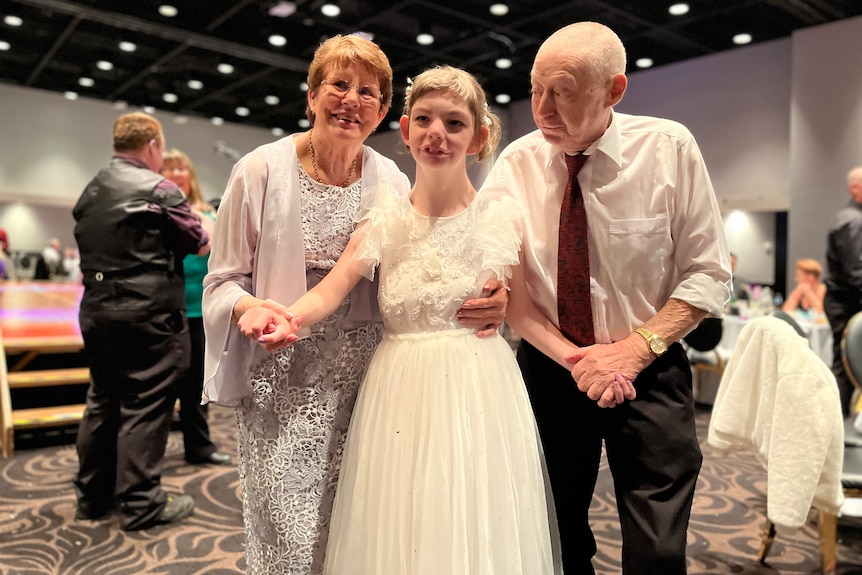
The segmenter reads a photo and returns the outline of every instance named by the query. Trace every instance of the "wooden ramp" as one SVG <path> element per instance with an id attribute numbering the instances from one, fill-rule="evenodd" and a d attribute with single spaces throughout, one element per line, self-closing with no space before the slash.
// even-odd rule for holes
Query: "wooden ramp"
<path id="1" fill-rule="evenodd" d="M 39 357 L 51 354 L 74 354 L 84 349 L 78 322 L 78 308 L 83 289 L 80 285 L 46 282 L 12 282 L 0 283 L 0 340 L 4 349 L 0 356 L 0 450 L 5 458 L 14 453 L 14 431 L 19 430 L 73 425 L 81 421 L 85 406 L 79 403 L 56 405 L 56 394 L 50 392 L 64 386 L 83 386 L 89 383 L 89 371 L 87 367 L 54 365 L 49 368 L 36 367 Z M 28 405 L 16 407 L 14 390 L 30 390 Z"/>

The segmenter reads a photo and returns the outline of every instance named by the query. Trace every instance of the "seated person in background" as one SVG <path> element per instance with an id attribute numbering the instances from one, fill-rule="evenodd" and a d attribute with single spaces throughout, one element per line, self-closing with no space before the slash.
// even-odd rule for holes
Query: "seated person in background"
<path id="1" fill-rule="evenodd" d="M 60 241 L 56 238 L 52 238 L 47 246 L 42 251 L 40 257 L 37 261 L 33 279 L 38 280 L 48 280 L 53 278 L 59 274 L 61 270 L 61 264 L 62 258 Z"/>
<path id="2" fill-rule="evenodd" d="M 823 303 L 826 290 L 825 284 L 819 281 L 822 271 L 822 265 L 814 259 L 801 259 L 796 261 L 796 271 L 795 275 L 796 287 L 791 291 L 782 307 L 783 311 L 790 312 L 800 310 L 819 314 L 823 314 Z"/>

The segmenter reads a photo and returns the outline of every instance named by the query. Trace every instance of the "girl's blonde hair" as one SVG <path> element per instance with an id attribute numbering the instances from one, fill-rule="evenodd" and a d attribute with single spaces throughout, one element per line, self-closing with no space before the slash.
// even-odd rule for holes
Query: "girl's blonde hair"
<path id="1" fill-rule="evenodd" d="M 413 106 L 418 100 L 429 93 L 438 92 L 447 92 L 455 94 L 460 100 L 466 104 L 474 120 L 474 137 L 479 135 L 481 126 L 486 126 L 490 132 L 484 146 L 475 156 L 478 161 L 482 161 L 493 154 L 501 139 L 501 121 L 489 108 L 484 90 L 473 75 L 461 69 L 449 66 L 439 66 L 425 71 L 413 79 L 412 84 L 407 87 L 403 114 L 408 117 Z"/>

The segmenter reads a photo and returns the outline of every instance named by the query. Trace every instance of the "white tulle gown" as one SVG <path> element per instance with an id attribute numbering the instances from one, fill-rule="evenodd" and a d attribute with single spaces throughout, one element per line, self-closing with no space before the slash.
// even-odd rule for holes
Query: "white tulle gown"
<path id="1" fill-rule="evenodd" d="M 519 259 L 519 209 L 512 199 L 478 195 L 467 210 L 453 217 L 433 218 L 416 213 L 407 198 L 383 193 L 364 217 L 370 221 L 360 232 L 364 237 L 356 259 L 370 275 L 379 261 L 380 288 L 378 297 L 386 331 L 364 379 L 350 425 L 336 497 L 324 572 L 330 575 L 541 575 L 554 573 L 546 493 L 538 437 L 523 380 L 508 343 L 498 335 L 482 339 L 458 324 L 455 314 L 465 300 L 478 295 L 485 280 L 491 276 L 506 279 Z"/>

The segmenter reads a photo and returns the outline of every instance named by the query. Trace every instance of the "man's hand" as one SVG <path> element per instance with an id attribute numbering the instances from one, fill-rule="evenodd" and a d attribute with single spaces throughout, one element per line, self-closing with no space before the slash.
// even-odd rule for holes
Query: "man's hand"
<path id="1" fill-rule="evenodd" d="M 477 333 L 477 337 L 485 337 L 494 334 L 503 323 L 508 302 L 508 292 L 501 281 L 497 279 L 490 279 L 483 285 L 482 297 L 472 299 L 465 301 L 462 307 L 457 313 L 459 322 L 465 326 L 481 328 Z"/>
<path id="2" fill-rule="evenodd" d="M 596 400 L 600 407 L 614 407 L 626 399 L 634 399 L 635 390 L 631 382 L 635 380 L 637 376 L 649 363 L 644 361 L 635 342 L 627 338 L 612 344 L 599 344 L 583 348 L 566 359 L 574 364 L 572 375 L 580 390 L 586 393 L 590 399 Z"/>

